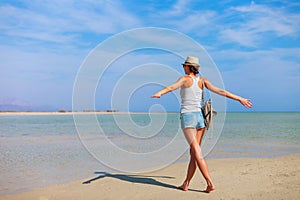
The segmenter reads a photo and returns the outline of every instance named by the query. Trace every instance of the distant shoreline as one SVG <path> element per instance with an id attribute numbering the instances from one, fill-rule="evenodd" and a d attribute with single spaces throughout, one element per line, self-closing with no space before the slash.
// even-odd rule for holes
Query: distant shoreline
<path id="1" fill-rule="evenodd" d="M 179 114 L 179 110 L 178 112 L 132 112 L 112 111 L 114 112 L 106 111 L 62 111 L 64 112 L 58 111 L 52 111 L 54 112 L 48 111 L 0 111 L 0 116 L 11 116 L 16 115 L 20 116 L 25 115 L 70 115 L 89 115 L 93 114 L 100 115 L 122 114 L 161 114 L 165 113 L 172 114 Z M 275 111 L 269 112 L 265 111 L 249 112 L 233 112 L 230 111 L 226 112 L 217 112 L 220 113 L 245 113 L 249 114 L 254 113 L 252 114 L 259 113 L 300 113 L 300 111 L 293 111 L 295 112 L 287 111 Z"/>
<path id="2" fill-rule="evenodd" d="M 163 114 L 163 112 L 108 112 L 104 111 L 90 112 L 83 112 L 85 111 L 79 112 L 67 112 L 69 111 L 63 112 L 58 112 L 60 111 L 52 112 L 47 112 L 49 111 L 41 112 L 23 112 L 15 111 L 12 111 L 8 112 L 0 112 L 0 116 L 4 116 L 23 115 L 84 115 L 99 114 L 103 115 L 120 114 Z M 166 112 L 169 114 L 177 114 L 180 112 Z"/>

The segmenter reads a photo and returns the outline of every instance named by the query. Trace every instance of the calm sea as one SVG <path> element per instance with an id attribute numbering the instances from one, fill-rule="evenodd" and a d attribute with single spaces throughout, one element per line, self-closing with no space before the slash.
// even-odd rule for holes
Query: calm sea
<path id="1" fill-rule="evenodd" d="M 188 153 L 165 148 L 176 144 L 181 149 L 184 138 L 180 131 L 179 114 L 156 114 L 154 118 L 146 114 L 132 114 L 130 118 L 118 115 L 117 120 L 111 115 L 100 115 L 94 116 L 99 125 L 91 124 L 89 119 L 82 115 L 77 130 L 72 115 L 0 115 L 0 168 L 1 172 L 0 181 L 0 195 L 25 191 L 32 188 L 93 177 L 93 173 L 100 170 L 110 171 L 117 165 L 127 167 L 134 163 L 125 155 L 119 153 L 120 149 L 127 154 L 136 155 L 155 156 L 157 163 L 153 162 L 152 164 L 142 161 L 149 168 L 164 162 L 169 157 L 173 158 L 167 162 L 180 162 L 188 160 Z M 204 141 L 203 147 L 210 146 L 205 154 L 207 159 L 216 158 L 249 157 L 273 157 L 296 153 L 300 153 L 300 113 L 227 113 L 224 121 L 216 121 L 218 133 L 209 132 Z M 101 162 L 102 157 L 105 163 L 112 161 L 111 167 L 105 167 Z M 186 149 L 188 144 L 184 143 Z M 115 149 L 108 149 L 114 147 Z"/>

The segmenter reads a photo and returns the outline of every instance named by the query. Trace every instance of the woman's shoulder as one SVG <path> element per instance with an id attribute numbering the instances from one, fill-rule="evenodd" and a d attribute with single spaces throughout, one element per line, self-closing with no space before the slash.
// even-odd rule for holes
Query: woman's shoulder
<path id="1" fill-rule="evenodd" d="M 192 78 L 188 75 L 184 75 L 186 76 L 182 76 L 178 79 L 187 80 Z"/>
<path id="2" fill-rule="evenodd" d="M 207 82 L 209 80 L 205 77 L 199 77 L 199 82 Z"/>
<path id="3" fill-rule="evenodd" d="M 199 77 L 199 79 L 198 84 L 201 89 L 203 89 L 203 83 L 205 86 L 205 83 L 209 80 L 207 78 L 203 77 Z"/>

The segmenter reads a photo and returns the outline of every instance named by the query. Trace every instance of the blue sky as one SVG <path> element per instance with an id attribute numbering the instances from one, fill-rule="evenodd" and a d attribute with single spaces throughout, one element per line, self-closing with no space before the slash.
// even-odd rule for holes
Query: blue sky
<path id="1" fill-rule="evenodd" d="M 0 44 L 1 58 L 0 71 L 1 75 L 0 84 L 0 105 L 11 101 L 19 104 L 39 106 L 46 105 L 50 108 L 71 110 L 72 106 L 72 99 L 73 85 L 78 71 L 82 63 L 92 49 L 108 38 L 123 31 L 135 28 L 150 27 L 160 27 L 175 30 L 187 35 L 203 45 L 218 67 L 227 90 L 251 99 L 254 105 L 252 111 L 300 111 L 299 101 L 300 97 L 300 2 L 295 0 L 286 0 L 278 1 L 274 0 L 258 1 L 222 0 L 198 1 L 95 1 L 91 0 L 81 1 L 61 0 L 41 1 L 35 0 L 5 1 L 1 0 L 0 5 Z M 112 69 L 107 73 L 99 87 L 102 91 L 97 91 L 96 105 L 98 109 L 110 109 L 110 91 L 111 83 L 107 81 L 111 77 L 121 77 L 124 72 Z M 130 107 L 131 111 L 146 111 L 152 104 L 159 103 L 148 98 L 157 87 L 137 91 L 132 97 Z M 175 111 L 179 108 L 177 103 L 171 95 L 161 100 L 168 111 Z M 227 100 L 227 111 L 248 111 L 236 102 Z M 127 60 L 133 59 L 131 63 L 135 63 L 134 58 L 129 56 Z M 145 64 L 152 59 L 145 59 Z M 180 61 L 176 67 L 181 68 Z"/>

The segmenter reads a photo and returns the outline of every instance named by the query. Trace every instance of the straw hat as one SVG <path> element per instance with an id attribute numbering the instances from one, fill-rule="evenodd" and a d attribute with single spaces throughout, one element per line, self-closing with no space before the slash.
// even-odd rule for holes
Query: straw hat
<path id="1" fill-rule="evenodd" d="M 190 65 L 198 68 L 200 66 L 199 61 L 200 60 L 196 57 L 190 56 L 188 56 L 185 61 L 182 65 Z"/>

